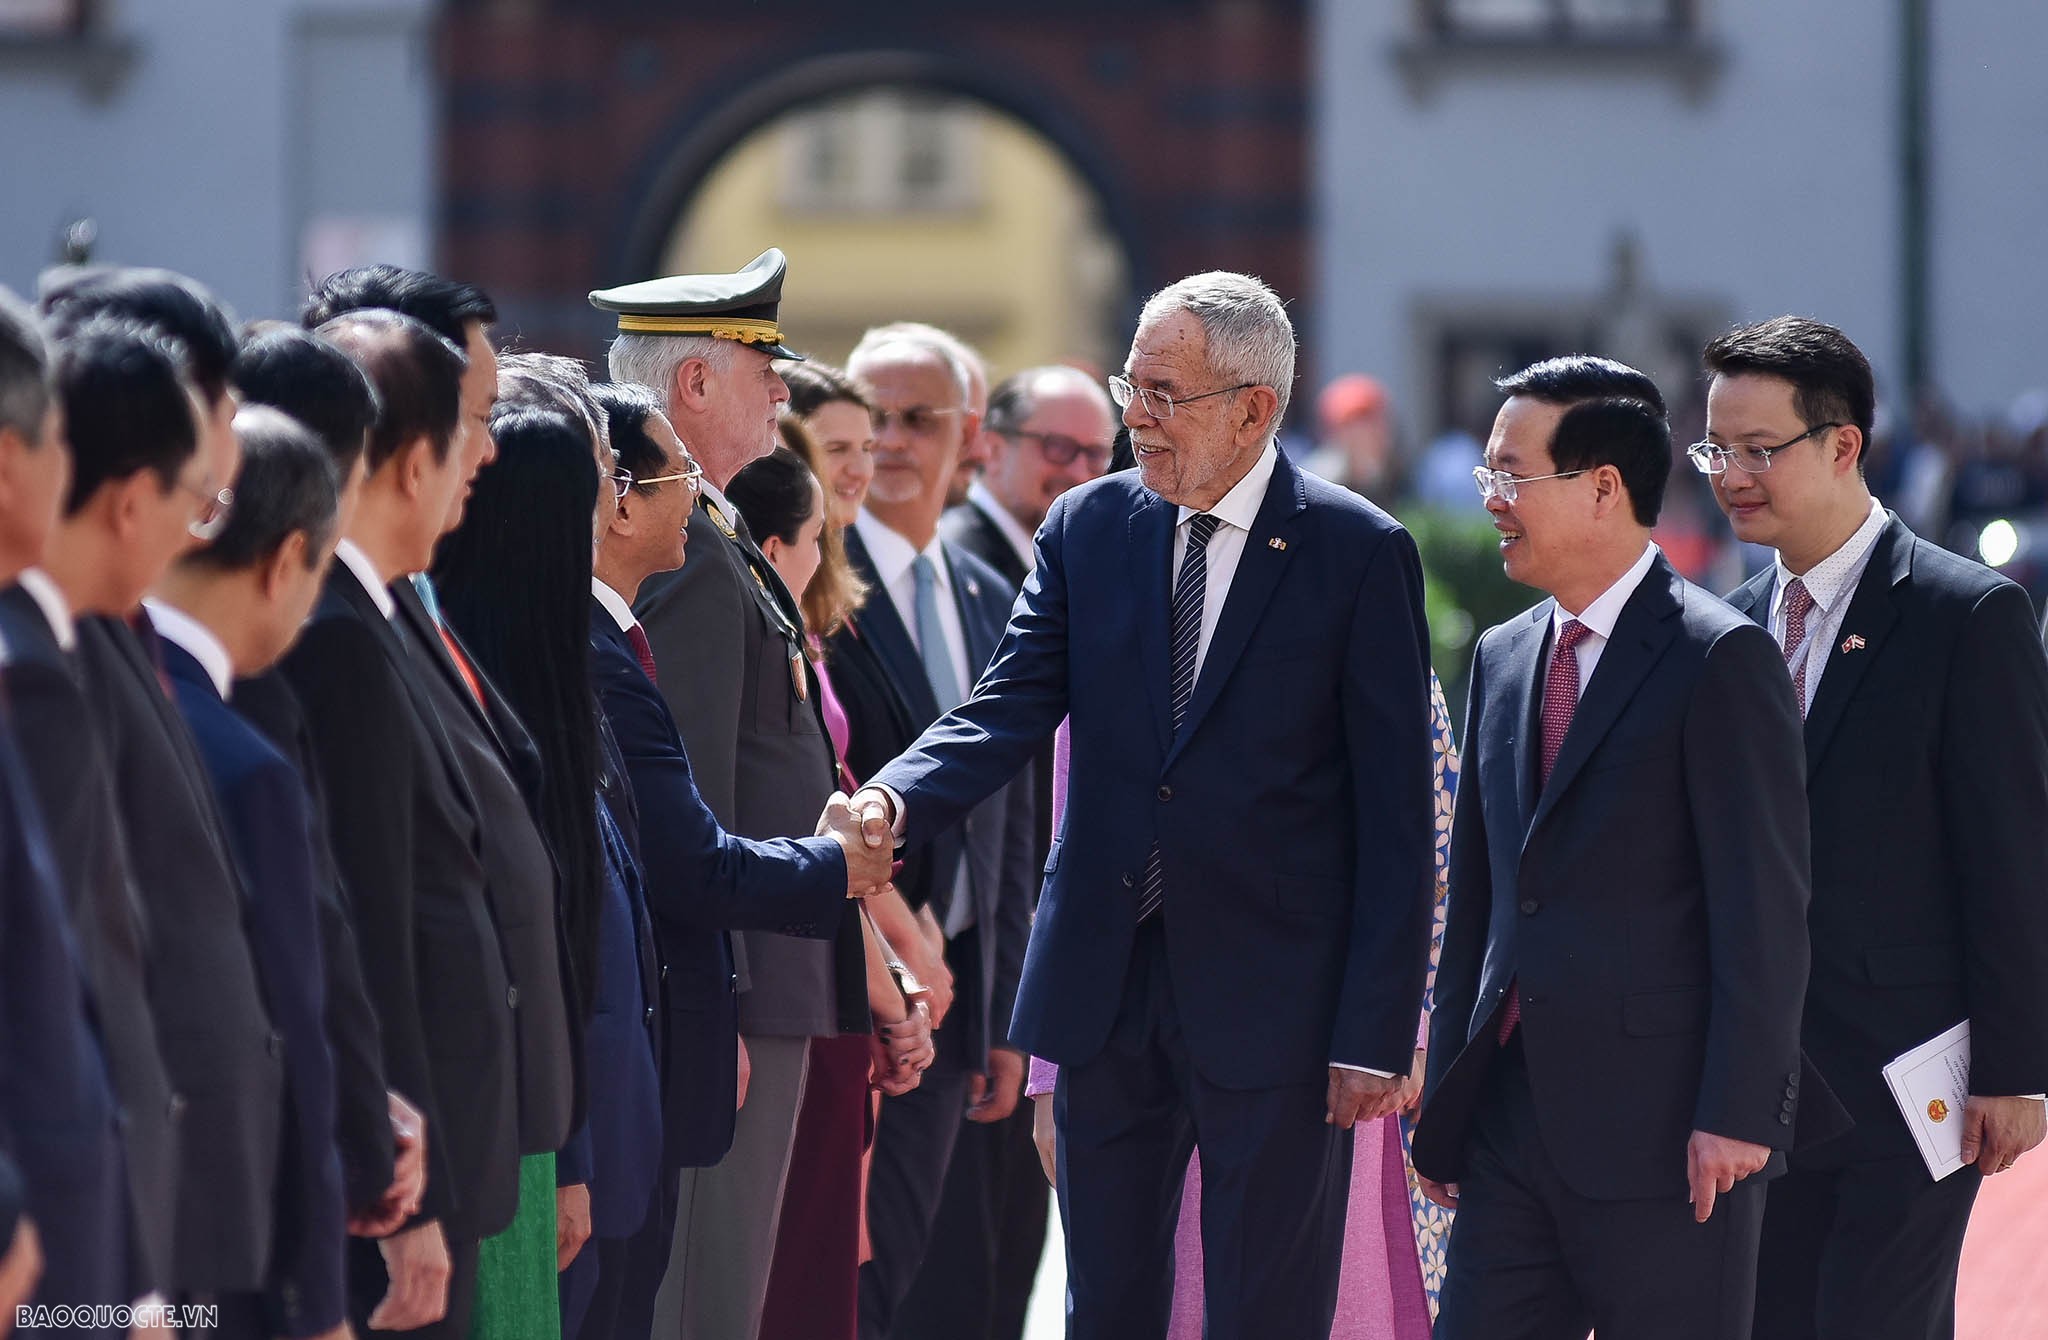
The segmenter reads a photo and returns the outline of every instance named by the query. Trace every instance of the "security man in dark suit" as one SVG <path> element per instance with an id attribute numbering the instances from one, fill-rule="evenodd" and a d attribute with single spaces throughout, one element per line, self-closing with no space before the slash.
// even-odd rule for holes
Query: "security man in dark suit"
<path id="1" fill-rule="evenodd" d="M 1019 1340 L 1044 1245 L 1049 1194 L 1032 1137 L 1033 1107 L 1020 1103 L 1018 1111 L 994 1126 L 975 1123 L 962 1130 L 919 1278 L 905 1301 L 896 1332 L 910 1340 L 921 1335 L 985 1337 L 989 1340 Z M 1000 573 L 1013 600 L 1035 562 L 1033 536 L 1053 502 L 1066 490 L 1100 476 L 1108 468 L 1118 425 L 1115 411 L 1101 383 L 1068 365 L 1049 365 L 1016 372 L 992 390 L 981 440 L 990 447 L 985 469 L 969 487 L 965 503 L 947 509 L 939 528 L 946 539 Z M 1051 807 L 1053 745 L 1049 739 L 1034 758 L 1035 867 L 1042 870 L 1058 820 Z"/>
<path id="2" fill-rule="evenodd" d="M 14 1161 L 47 1264 L 34 1299 L 41 1304 L 99 1304 L 132 1301 L 125 1182 L 115 1100 L 101 1034 L 93 1016 L 85 969 L 31 775 L 19 754 L 9 694 L 12 648 L 0 630 L 0 1149 Z M 0 584 L 41 557 L 62 505 L 68 460 L 62 440 L 62 413 L 51 382 L 48 351 L 34 317 L 12 294 L 0 288 L 0 531 Z"/>
<path id="3" fill-rule="evenodd" d="M 858 842 L 856 834 L 754 841 L 725 833 L 698 791 L 690 757 L 655 681 L 652 647 L 631 606 L 647 578 L 681 567 L 701 473 L 665 419 L 652 392 L 633 383 L 595 387 L 620 464 L 635 477 L 602 537 L 596 555 L 591 616 L 592 676 L 634 800 L 629 838 L 642 859 L 648 908 L 659 943 L 664 1020 L 661 1074 L 666 1151 L 657 1150 L 665 1174 L 652 1208 L 620 1249 L 606 1246 L 603 1186 L 593 1188 L 593 1222 L 608 1277 L 619 1254 L 617 1291 L 614 1328 L 590 1335 L 646 1336 L 673 1239 L 677 1169 L 715 1165 L 731 1146 L 738 1104 L 731 1058 L 739 1035 L 729 931 L 744 927 L 821 937 L 836 935 L 843 897 L 889 878 L 888 864 Z M 594 1307 L 586 1326 L 601 1320 Z"/>
<path id="4" fill-rule="evenodd" d="M 928 905 L 946 937 L 946 960 L 954 975 L 955 1002 L 935 1033 L 936 1059 L 917 1090 L 887 1099 L 877 1129 L 868 1203 L 873 1256 L 860 1270 L 861 1334 L 879 1340 L 889 1335 L 925 1257 L 963 1123 L 998 1125 L 1015 1112 L 1023 1077 L 1023 1055 L 1009 1043 L 1009 1022 L 1029 928 L 1037 833 L 1033 782 L 1028 769 L 931 846 L 906 892 L 914 906 Z M 878 765 L 912 743 L 918 732 L 963 700 L 994 652 L 1008 617 L 1013 594 L 997 572 L 939 536 L 939 522 L 962 445 L 980 430 L 969 405 L 967 370 L 945 346 L 927 338 L 870 333 L 853 352 L 847 371 L 869 387 L 876 421 L 876 472 L 867 508 L 846 535 L 849 560 L 874 595 L 834 642 L 861 640 L 871 646 L 908 714 L 908 733 L 888 736 L 857 696 L 846 700 L 853 734 Z M 995 1245 L 985 1223 L 955 1225 L 982 1264 L 975 1278 L 948 1285 L 974 1294 L 929 1300 L 923 1334 L 983 1331 Z"/>
<path id="5" fill-rule="evenodd" d="M 1602 358 L 1568 357 L 1537 364 L 1498 383 L 1506 397 L 1477 477 L 1510 576 L 1553 597 L 1484 634 L 1475 653 L 1450 870 L 1449 917 L 1437 976 L 1424 1103 L 1412 1146 L 1415 1167 L 1432 1199 L 1458 1207 L 1436 1332 L 1447 1340 L 1582 1338 L 1591 1327 L 1605 1340 L 1737 1339 L 1749 1333 L 1765 1178 L 1782 1171 L 1802 1098 L 1798 1024 L 1806 974 L 1807 851 L 1795 709 L 1770 642 L 1713 596 L 1681 580 L 1650 539 L 1671 465 L 1663 398 L 1645 375 Z"/>
<path id="6" fill-rule="evenodd" d="M 634 611 L 649 640 L 660 688 L 687 747 L 701 797 L 728 833 L 760 839 L 809 835 L 835 787 L 835 759 L 820 713 L 818 688 L 804 652 L 801 612 L 721 491 L 742 466 L 774 447 L 776 411 L 789 395 L 773 360 L 800 356 L 783 344 L 777 317 L 786 259 L 772 248 L 735 275 L 672 276 L 594 293 L 592 304 L 617 316 L 620 332 L 608 355 L 612 381 L 642 384 L 661 398 L 668 419 L 704 469 L 703 492 L 687 527 L 691 562 L 642 586 Z M 751 1074 L 729 1154 L 713 1168 L 684 1170 L 678 1193 L 679 1230 L 656 1312 L 656 1331 L 688 1340 L 722 1340 L 758 1330 L 812 1037 L 870 1031 L 858 911 L 846 906 L 829 941 L 751 930 L 741 936 L 739 1022 Z"/>
<path id="7" fill-rule="evenodd" d="M 326 1011 L 311 821 L 306 787 L 286 757 L 229 706 L 235 676 L 263 673 L 289 648 L 316 599 L 337 537 L 338 480 L 327 450 L 310 430 L 272 409 L 251 406 L 233 420 L 241 455 L 235 507 L 219 536 L 175 563 L 146 604 L 161 641 L 165 669 L 218 799 L 229 845 L 249 895 L 246 917 L 260 975 L 284 1048 L 288 1123 L 277 1200 L 277 1232 L 266 1287 L 247 1303 L 263 1336 L 346 1336 L 345 1223 L 347 1216 L 336 1138 L 334 1064 L 325 1034 Z"/>
<path id="8" fill-rule="evenodd" d="M 145 976 L 163 1062 L 185 1105 L 177 1136 L 178 1183 L 169 1285 L 198 1301 L 262 1287 L 271 1250 L 282 1115 L 282 1043 L 273 1029 L 245 929 L 246 891 L 234 866 L 208 779 L 159 672 L 153 633 L 138 600 L 171 561 L 220 525 L 234 465 L 233 437 L 210 407 L 229 397 L 224 378 L 233 332 L 216 308 L 191 323 L 192 342 L 113 316 L 96 316 L 75 293 L 59 314 L 59 377 L 74 468 L 66 515 L 47 553 L 45 567 L 73 608 L 91 612 L 78 620 L 79 661 L 90 711 L 102 725 L 123 849 L 146 916 Z"/>
<path id="9" fill-rule="evenodd" d="M 1769 1188 L 1755 1317 L 1757 1337 L 1883 1340 L 1953 1335 L 1957 1265 L 1977 1188 L 2043 1140 L 2048 1051 L 2048 667 L 2024 590 L 1994 573 L 1921 540 L 1870 495 L 1863 475 L 1876 398 L 1869 362 L 1838 329 L 1806 318 L 1782 317 L 1728 332 L 1707 345 L 1707 439 L 1691 448 L 1740 539 L 1773 547 L 1778 560 L 1729 598 L 1777 641 L 1802 715 L 1813 868 L 1812 971 L 1802 1028 L 1805 1050 L 1855 1119 L 1847 1137 L 1795 1153 L 1790 1174 Z M 1882 1075 L 1887 1062 L 1965 1020 L 1970 1025 L 1969 1098 L 1960 1118 L 1965 1167 L 1933 1180 Z"/>
<path id="10" fill-rule="evenodd" d="M 458 445 L 466 358 L 454 344 L 410 318 L 385 310 L 336 317 L 318 331 L 357 361 L 377 390 L 384 409 L 365 450 L 369 473 L 310 623 L 281 666 L 303 706 L 313 740 L 330 832 L 381 1033 L 388 1082 L 425 1113 L 428 1173 L 421 1212 L 395 1235 L 351 1248 L 352 1321 L 398 1330 L 432 1329 L 455 1340 L 467 1338 L 478 1242 L 510 1224 L 517 1206 L 519 1143 L 512 990 L 485 886 L 478 810 L 423 682 L 427 675 L 388 588 L 393 579 L 424 568 L 475 465 Z"/>

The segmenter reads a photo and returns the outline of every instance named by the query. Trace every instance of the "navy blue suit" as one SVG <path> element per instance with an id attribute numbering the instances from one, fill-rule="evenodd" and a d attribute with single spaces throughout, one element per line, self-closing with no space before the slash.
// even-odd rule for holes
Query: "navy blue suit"
<path id="1" fill-rule="evenodd" d="M 905 798 L 906 846 L 928 842 L 1021 769 L 1063 717 L 1071 715 L 1071 793 L 1054 845 L 1009 1030 L 1011 1044 L 1059 1062 L 1063 1217 L 1070 1241 L 1070 1335 L 1082 1338 L 1163 1331 L 1177 1197 L 1165 1196 L 1197 1140 L 1204 1160 L 1205 1236 L 1211 1257 L 1241 1266 L 1206 1278 L 1210 1335 L 1308 1334 L 1331 1320 L 1350 1142 L 1325 1135 L 1324 1094 L 1331 1062 L 1403 1074 L 1412 1061 L 1431 914 L 1432 806 L 1427 645 L 1418 554 L 1406 532 L 1372 505 L 1277 458 L 1180 726 L 1172 728 L 1169 653 L 1176 510 L 1126 471 L 1072 490 L 1055 503 L 1037 538 L 1038 557 L 992 663 L 971 697 L 874 778 Z M 1138 890 L 1156 842 L 1165 877 L 1163 910 L 1139 927 Z"/>
<path id="2" fill-rule="evenodd" d="M 110 1080 L 98 1037 L 90 1022 L 82 963 L 72 935 L 30 779 L 10 736 L 6 699 L 0 695 L 0 1152 L 19 1171 L 21 1204 L 37 1225 L 46 1268 L 32 1301 L 44 1304 L 100 1304 L 128 1302 L 124 1171 Z M 11 1237 L 13 1216 L 0 1204 L 0 1232 Z"/>
<path id="3" fill-rule="evenodd" d="M 344 1251 L 346 1209 L 336 1137 L 335 1069 L 324 1028 L 325 993 L 308 794 L 301 776 L 261 733 L 229 707 L 198 660 L 167 637 L 161 643 L 165 669 L 216 792 L 231 851 L 249 892 L 246 913 L 248 932 L 274 1025 L 283 1040 L 286 1092 L 286 1126 L 278 1179 L 277 1236 L 265 1292 L 268 1319 L 278 1335 L 304 1336 L 322 1333 L 343 1321 L 346 1304 Z"/>

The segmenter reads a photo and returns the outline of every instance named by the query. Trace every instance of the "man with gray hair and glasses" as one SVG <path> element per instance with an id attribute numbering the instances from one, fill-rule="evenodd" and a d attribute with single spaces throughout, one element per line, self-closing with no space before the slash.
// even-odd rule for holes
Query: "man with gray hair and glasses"
<path id="1" fill-rule="evenodd" d="M 1123 374 L 1111 379 L 1139 465 L 1061 495 L 1037 534 L 1036 561 L 994 659 L 968 702 L 940 719 L 854 798 L 873 842 L 928 843 L 1019 770 L 1064 716 L 1072 715 L 1071 789 L 1008 1032 L 1013 1044 L 1061 1065 L 1055 1100 L 1060 1201 L 1068 1248 L 1070 1337 L 1161 1337 L 1167 1329 L 1178 1187 L 1192 1150 L 1202 1155 L 1205 1259 L 1206 1325 L 1210 1338 L 1328 1335 L 1334 1310 L 1354 1123 L 1394 1111 L 1414 1049 L 1431 913 L 1432 814 L 1427 639 L 1416 545 L 1393 520 L 1364 500 L 1297 470 L 1274 446 L 1294 378 L 1294 334 L 1279 297 L 1253 277 L 1216 271 L 1179 281 L 1146 302 Z"/>

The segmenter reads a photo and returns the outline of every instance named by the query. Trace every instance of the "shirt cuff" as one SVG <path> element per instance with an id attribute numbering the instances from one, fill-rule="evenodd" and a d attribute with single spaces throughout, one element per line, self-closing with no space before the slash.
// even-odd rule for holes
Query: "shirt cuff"
<path id="1" fill-rule="evenodd" d="M 1331 1068 L 1351 1071 L 1368 1074 L 1387 1079 L 1396 1079 L 1402 1077 L 1390 1072 L 1373 1068 L 1331 1061 L 1329 1064 Z"/>

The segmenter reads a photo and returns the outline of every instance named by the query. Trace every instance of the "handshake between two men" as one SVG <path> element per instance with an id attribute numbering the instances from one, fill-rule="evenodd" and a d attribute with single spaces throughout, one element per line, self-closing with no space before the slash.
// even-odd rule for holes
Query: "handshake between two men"
<path id="1" fill-rule="evenodd" d="M 892 887 L 894 868 L 894 837 L 890 830 L 888 805 L 880 792 L 866 788 L 853 799 L 838 790 L 831 795 L 818 823 L 816 835 L 834 837 L 844 854 L 847 870 L 847 897 L 870 898 Z"/>

